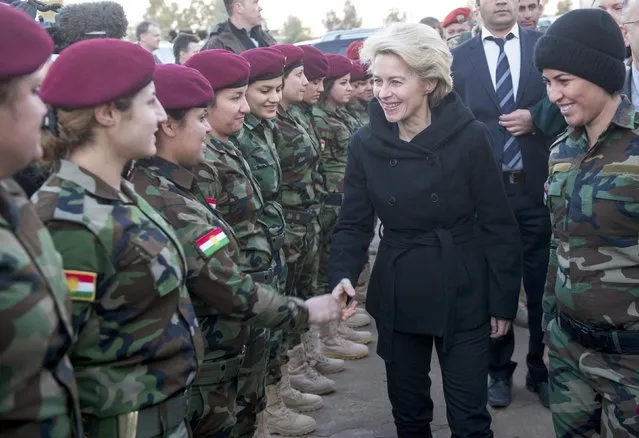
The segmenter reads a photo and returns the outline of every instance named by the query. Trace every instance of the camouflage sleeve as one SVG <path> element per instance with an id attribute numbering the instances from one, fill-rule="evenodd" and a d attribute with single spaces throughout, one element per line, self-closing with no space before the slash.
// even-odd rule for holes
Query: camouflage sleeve
<path id="1" fill-rule="evenodd" d="M 189 273 L 192 282 L 190 290 L 218 312 L 225 319 L 236 320 L 260 327 L 271 328 L 285 328 L 291 330 L 300 330 L 308 326 L 308 310 L 300 300 L 280 295 L 255 283 L 252 278 L 241 270 L 237 263 L 238 257 L 238 248 L 232 236 L 228 235 L 229 231 L 221 227 L 212 226 L 207 218 L 202 216 L 198 210 L 183 204 L 175 207 L 168 207 L 164 212 L 165 218 L 174 226 L 186 253 Z"/>
<path id="2" fill-rule="evenodd" d="M 220 179 L 216 167 L 210 165 L 206 163 L 204 163 L 197 167 L 196 174 L 197 172 L 197 186 L 205 197 L 214 199 L 220 204 L 220 199 L 223 195 L 223 191 L 220 183 Z"/>
<path id="3" fill-rule="evenodd" d="M 549 137 L 555 137 L 567 128 L 567 124 L 558 107 L 550 102 L 548 96 L 544 94 L 544 97 L 535 105 L 529 108 L 535 127 L 545 135 Z"/>
<path id="4" fill-rule="evenodd" d="M 550 249 L 548 269 L 544 292 L 542 301 L 543 315 L 542 328 L 545 332 L 547 330 L 551 321 L 556 318 L 557 311 L 556 307 L 555 286 L 557 278 L 558 263 L 557 258 L 557 241 L 553 233 L 550 243 Z"/>
<path id="5" fill-rule="evenodd" d="M 99 301 L 107 287 L 107 282 L 112 276 L 114 270 L 106 252 L 97 239 L 90 231 L 80 225 L 55 222 L 47 225 L 55 246 L 62 257 L 65 274 L 71 273 L 76 274 L 85 274 L 87 278 L 93 278 L 93 284 L 94 292 L 92 296 L 87 296 L 70 292 L 72 303 L 72 323 L 76 336 L 82 339 L 82 332 L 92 315 L 94 302 Z"/>

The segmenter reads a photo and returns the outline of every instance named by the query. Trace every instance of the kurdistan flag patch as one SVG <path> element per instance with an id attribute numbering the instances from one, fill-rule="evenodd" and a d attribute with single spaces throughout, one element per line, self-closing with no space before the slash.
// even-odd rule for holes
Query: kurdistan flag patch
<path id="1" fill-rule="evenodd" d="M 96 293 L 97 274 L 90 272 L 70 270 L 64 270 L 65 275 L 68 288 L 70 292 L 70 297 L 72 301 L 92 302 L 95 301 Z"/>
<path id="2" fill-rule="evenodd" d="M 211 257 L 211 256 L 224 247 L 229 244 L 229 239 L 225 232 L 219 227 L 217 227 L 196 240 L 196 246 L 201 253 L 207 258 Z"/>
<path id="3" fill-rule="evenodd" d="M 206 198 L 206 203 L 207 201 L 208 205 L 214 209 L 217 209 L 217 203 L 216 199 L 212 198 Z"/>

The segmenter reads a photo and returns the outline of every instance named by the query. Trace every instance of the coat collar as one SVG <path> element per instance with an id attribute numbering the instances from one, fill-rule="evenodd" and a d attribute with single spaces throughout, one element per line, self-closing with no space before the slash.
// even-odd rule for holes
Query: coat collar
<path id="1" fill-rule="evenodd" d="M 61 179 L 69 181 L 79 186 L 83 187 L 85 191 L 96 197 L 111 201 L 120 202 L 126 204 L 134 204 L 135 196 L 125 180 L 121 181 L 121 191 L 118 191 L 96 175 L 85 169 L 65 159 L 57 161 L 55 173 Z"/>
<path id="2" fill-rule="evenodd" d="M 156 156 L 139 161 L 136 165 L 152 169 L 154 173 L 171 181 L 177 186 L 187 191 L 191 191 L 195 182 L 195 178 L 192 172 L 185 168 L 156 155 Z"/>

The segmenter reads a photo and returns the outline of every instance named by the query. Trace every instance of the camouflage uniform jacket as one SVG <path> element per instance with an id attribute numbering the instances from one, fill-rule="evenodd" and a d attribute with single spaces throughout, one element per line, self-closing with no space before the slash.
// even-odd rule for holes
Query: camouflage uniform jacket
<path id="1" fill-rule="evenodd" d="M 28 199 L 14 180 L 0 180 L 0 288 L 0 307 L 2 311 L 0 321 L 0 371 L 2 376 L 0 386 L 0 436 L 16 438 L 61 436 L 50 426 L 60 417 L 68 416 L 71 423 L 80 418 L 77 392 L 69 355 L 74 340 L 70 317 L 71 308 L 60 255 L 55 249 L 52 240 Z M 76 430 L 74 436 L 80 436 L 82 431 Z M 67 429 L 63 433 L 69 436 L 71 431 Z"/>
<path id="2" fill-rule="evenodd" d="M 354 132 L 342 109 L 333 110 L 319 104 L 313 107 L 313 120 L 317 130 L 320 140 L 324 142 L 324 148 L 322 156 L 322 162 L 325 179 L 326 188 L 328 192 L 343 192 L 343 184 L 348 154 L 348 146 L 351 136 Z"/>
<path id="3" fill-rule="evenodd" d="M 285 222 L 282 207 L 277 201 L 281 189 L 282 173 L 275 143 L 278 133 L 273 120 L 261 120 L 251 114 L 247 114 L 244 123 L 244 129 L 238 134 L 230 138 L 233 143 L 242 154 L 249 165 L 252 173 L 259 185 L 262 196 L 265 202 L 265 206 L 263 219 L 271 230 L 272 235 L 282 235 L 285 228 Z"/>
<path id="4" fill-rule="evenodd" d="M 639 331 L 639 317 L 636 306 L 639 289 L 639 136 L 639 115 L 628 100 L 624 99 L 610 125 L 591 149 L 585 128 L 570 128 L 552 147 L 549 162 L 549 177 L 546 184 L 546 202 L 550 209 L 553 229 L 549 268 L 543 304 L 545 329 L 559 311 L 585 323 Z"/>
<path id="5" fill-rule="evenodd" d="M 240 250 L 240 265 L 245 272 L 255 272 L 265 270 L 270 266 L 273 255 L 268 233 L 268 226 L 261 221 L 264 204 L 259 185 L 253 176 L 249 166 L 239 150 L 231 142 L 224 142 L 211 136 L 206 139 L 205 161 L 196 170 L 197 181 L 199 192 L 205 200 L 215 200 L 216 207 L 226 221 L 233 227 Z"/>
<path id="6" fill-rule="evenodd" d="M 359 125 L 361 127 L 369 123 L 370 119 L 367 109 L 367 105 L 363 102 L 358 99 L 356 101 L 352 102 L 347 106 L 346 110 L 352 117 L 358 121 Z"/>
<path id="7" fill-rule="evenodd" d="M 313 106 L 303 103 L 302 104 L 294 105 L 290 108 L 289 112 L 294 119 L 304 128 L 309 135 L 315 149 L 319 151 L 320 157 L 317 163 L 316 171 L 313 175 L 314 189 L 318 201 L 323 202 L 326 195 L 326 189 L 324 177 L 323 167 L 321 159 L 324 149 L 324 141 L 320 139 L 315 126 L 312 113 Z"/>
<path id="8" fill-rule="evenodd" d="M 306 327 L 308 323 L 308 312 L 306 306 L 296 299 L 282 296 L 255 283 L 239 266 L 239 249 L 236 238 L 231 228 L 209 204 L 203 204 L 193 172 L 158 157 L 137 162 L 132 178 L 138 191 L 176 230 L 187 255 L 189 291 L 196 300 L 197 316 L 209 318 L 202 319 L 204 335 L 209 353 L 213 353 L 213 357 L 221 358 L 240 353 L 245 341 L 244 324 L 269 328 L 282 328 L 295 331 Z M 208 249 L 203 243 L 213 235 L 213 243 Z"/>
<path id="9" fill-rule="evenodd" d="M 62 160 L 52 175 L 33 197 L 38 214 L 51 233 L 56 247 L 61 254 L 73 305 L 73 325 L 78 337 L 71 356 L 79 389 L 82 413 L 101 418 L 108 418 L 153 406 L 184 390 L 194 381 L 203 351 L 201 334 L 186 286 L 186 259 L 181 246 L 171 227 L 156 213 L 150 205 L 135 193 L 131 184 L 123 180 L 119 192 L 93 174 L 66 160 Z"/>
<path id="10" fill-rule="evenodd" d="M 294 118 L 290 112 L 279 106 L 277 114 L 277 123 L 279 134 L 276 144 L 282 170 L 282 190 L 280 194 L 280 201 L 283 207 L 295 210 L 304 210 L 319 207 L 319 200 L 315 192 L 314 181 L 319 170 L 318 166 L 321 152 L 319 146 L 314 143 L 306 129 Z"/>

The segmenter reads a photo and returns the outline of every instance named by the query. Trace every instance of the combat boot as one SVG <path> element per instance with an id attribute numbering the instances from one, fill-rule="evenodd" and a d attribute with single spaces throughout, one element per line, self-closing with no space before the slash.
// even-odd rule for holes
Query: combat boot
<path id="1" fill-rule="evenodd" d="M 277 434 L 284 436 L 301 436 L 310 434 L 316 430 L 316 423 L 313 418 L 302 414 L 295 413 L 285 405 L 281 396 L 278 385 L 270 385 L 266 387 L 267 401 L 267 405 L 264 414 L 266 428 L 270 433 Z"/>
<path id="2" fill-rule="evenodd" d="M 253 438 L 273 438 L 268 432 L 266 429 L 264 414 L 264 412 L 260 412 L 262 413 L 257 414 L 257 429 L 254 434 Z"/>
<path id="3" fill-rule="evenodd" d="M 289 373 L 287 365 L 282 365 L 281 369 L 282 373 L 282 378 L 278 385 L 282 399 L 285 405 L 296 412 L 311 412 L 319 409 L 323 407 L 323 401 L 321 396 L 312 394 L 303 393 L 291 387 Z"/>
<path id="4" fill-rule="evenodd" d="M 308 362 L 314 367 L 316 371 L 323 375 L 328 375 L 337 373 L 343 371 L 345 368 L 345 364 L 343 360 L 339 359 L 326 358 L 320 351 L 319 330 L 315 327 L 308 332 L 301 335 L 303 351 Z"/>
<path id="5" fill-rule="evenodd" d="M 368 331 L 357 331 L 343 323 L 338 326 L 338 335 L 345 339 L 359 344 L 366 345 L 374 340 L 373 334 Z"/>
<path id="6" fill-rule="evenodd" d="M 316 371 L 306 359 L 301 344 L 289 351 L 289 373 L 291 386 L 301 392 L 319 395 L 327 394 L 336 391 L 336 386 L 335 382 L 320 374 Z"/>
<path id="7" fill-rule="evenodd" d="M 359 328 L 364 327 L 370 324 L 371 320 L 370 316 L 366 312 L 364 309 L 357 307 L 356 309 L 356 313 L 345 321 L 344 322 L 345 325 L 351 328 Z"/>
<path id="8" fill-rule="evenodd" d="M 321 332 L 320 349 L 322 354 L 330 358 L 334 358 L 346 360 L 356 360 L 367 356 L 369 352 L 368 348 L 364 345 L 347 340 L 341 337 L 338 332 L 338 322 L 333 322 L 321 327 Z"/>

